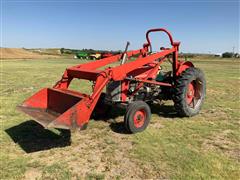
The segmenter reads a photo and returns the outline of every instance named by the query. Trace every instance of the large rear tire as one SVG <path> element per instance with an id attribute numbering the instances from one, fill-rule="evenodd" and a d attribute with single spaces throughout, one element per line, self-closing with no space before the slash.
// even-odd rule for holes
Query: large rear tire
<path id="1" fill-rule="evenodd" d="M 199 113 L 204 101 L 206 92 L 206 81 L 204 75 L 204 74 L 200 69 L 192 67 L 191 67 L 182 72 L 182 73 L 176 80 L 173 97 L 174 105 L 176 110 L 180 116 L 187 117 L 193 116 Z"/>

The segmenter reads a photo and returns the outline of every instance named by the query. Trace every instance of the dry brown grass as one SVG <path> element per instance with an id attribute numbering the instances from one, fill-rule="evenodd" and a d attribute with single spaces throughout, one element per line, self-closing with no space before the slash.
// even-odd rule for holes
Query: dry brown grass
<path id="1" fill-rule="evenodd" d="M 0 59 L 35 59 L 52 58 L 58 58 L 61 56 L 53 55 L 43 55 L 36 53 L 20 48 L 0 48 Z"/>

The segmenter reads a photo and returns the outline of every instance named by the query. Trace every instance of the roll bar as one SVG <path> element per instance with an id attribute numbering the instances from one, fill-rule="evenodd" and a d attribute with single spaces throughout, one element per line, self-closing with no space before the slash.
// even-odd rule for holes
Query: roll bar
<path id="1" fill-rule="evenodd" d="M 163 28 L 157 28 L 155 29 L 151 29 L 147 31 L 146 36 L 147 42 L 150 47 L 150 51 L 152 52 L 152 48 L 151 43 L 149 36 L 150 33 L 153 32 L 164 32 L 168 35 L 170 42 L 172 46 L 175 46 L 181 44 L 179 42 L 175 43 L 174 42 L 172 36 L 170 32 Z"/>

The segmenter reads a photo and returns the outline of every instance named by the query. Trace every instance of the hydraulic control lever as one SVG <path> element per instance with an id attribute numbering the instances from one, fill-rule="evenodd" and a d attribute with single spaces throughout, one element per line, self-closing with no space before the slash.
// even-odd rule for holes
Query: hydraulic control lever
<path id="1" fill-rule="evenodd" d="M 128 48 L 130 44 L 131 43 L 127 41 L 126 48 L 125 46 L 125 51 L 123 53 L 122 59 L 120 64 L 122 65 L 126 62 L 127 58 L 127 54 Z"/>

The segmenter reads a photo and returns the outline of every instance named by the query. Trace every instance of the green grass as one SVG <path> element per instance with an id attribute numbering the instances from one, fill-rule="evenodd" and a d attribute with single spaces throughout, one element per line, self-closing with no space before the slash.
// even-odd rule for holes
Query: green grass
<path id="1" fill-rule="evenodd" d="M 174 111 L 171 102 L 167 102 L 165 106 L 153 108 L 153 114 L 151 123 L 145 132 L 133 135 L 128 135 L 112 129 L 108 122 L 100 121 L 91 121 L 87 130 L 73 133 L 70 142 L 68 133 L 52 129 L 45 130 L 35 123 L 27 116 L 17 111 L 15 107 L 28 97 L 40 89 L 53 86 L 60 78 L 65 68 L 83 61 L 62 59 L 63 60 L 14 60 L 2 61 L 1 74 L 1 107 L 0 111 L 1 132 L 0 136 L 1 154 L 0 175 L 1 179 L 26 179 L 29 175 L 41 179 L 109 179 L 134 178 L 139 179 L 154 178 L 183 179 L 238 179 L 240 175 L 239 151 L 240 135 L 239 127 L 240 113 L 239 92 L 240 84 L 240 65 L 239 61 L 217 59 L 205 60 L 198 59 L 193 61 L 196 66 L 201 68 L 205 73 L 207 81 L 207 97 L 203 108 L 200 114 L 191 118 L 179 118 L 170 114 Z M 81 91 L 88 93 L 92 86 L 87 86 L 86 82 L 80 82 L 76 80 L 70 87 L 77 90 L 82 83 Z M 118 122 L 124 117 L 116 117 Z"/>
<path id="2" fill-rule="evenodd" d="M 52 165 L 44 167 L 42 173 L 42 177 L 40 177 L 44 180 L 45 179 L 62 179 L 66 180 L 71 179 L 72 175 L 70 171 L 67 168 L 60 164 L 52 164 Z"/>

